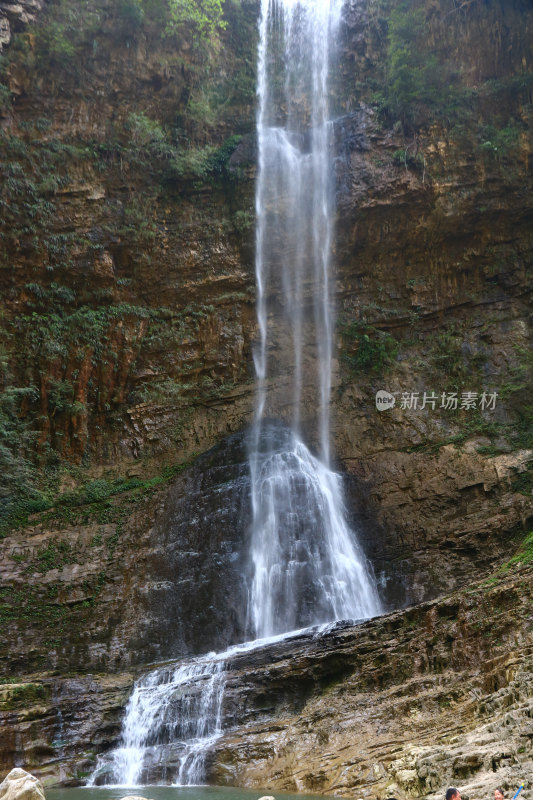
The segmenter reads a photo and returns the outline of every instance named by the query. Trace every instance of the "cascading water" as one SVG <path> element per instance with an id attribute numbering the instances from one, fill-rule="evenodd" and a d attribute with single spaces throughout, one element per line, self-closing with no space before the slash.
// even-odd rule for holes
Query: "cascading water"
<path id="1" fill-rule="evenodd" d="M 120 747 L 99 762 L 91 781 L 128 785 L 165 780 L 184 785 L 204 781 L 205 754 L 221 734 L 225 658 L 239 649 L 251 649 L 297 629 L 344 619 L 362 619 L 379 613 L 379 601 L 343 506 L 341 478 L 331 470 L 329 447 L 329 407 L 332 361 L 333 304 L 330 294 L 330 261 L 334 215 L 327 86 L 331 47 L 339 20 L 340 0 L 262 0 L 258 70 L 258 115 L 259 171 L 256 196 L 256 239 L 257 308 L 260 339 L 254 355 L 257 378 L 257 404 L 250 449 L 253 579 L 250 587 L 249 628 L 256 641 L 235 646 L 224 653 L 196 658 L 174 669 L 156 669 L 137 682 L 127 707 Z M 318 456 L 313 455 L 303 441 L 302 428 L 317 430 Z M 289 427 L 266 418 L 281 406 L 288 410 Z"/>
<path id="2" fill-rule="evenodd" d="M 223 698 L 226 678 L 225 664 L 232 657 L 284 639 L 283 635 L 233 645 L 222 653 L 211 653 L 187 661 L 176 667 L 168 666 L 153 670 L 137 680 L 126 707 L 119 747 L 98 757 L 97 763 L 87 785 L 125 786 L 129 787 L 152 783 L 172 783 L 179 786 L 198 785 L 205 781 L 205 762 L 208 754 L 222 733 Z"/>
<path id="3" fill-rule="evenodd" d="M 266 424 L 265 429 L 270 450 L 257 456 L 258 466 L 253 479 L 257 505 L 252 553 L 256 569 L 252 589 L 251 608 L 256 634 L 262 637 L 341 619 L 364 619 L 379 613 L 378 602 L 362 556 L 347 521 L 342 503 L 342 489 L 340 476 L 311 454 L 306 446 L 291 432 Z"/>
<path id="4" fill-rule="evenodd" d="M 258 123 L 259 169 L 256 197 L 256 261 L 258 325 L 261 337 L 254 356 L 257 376 L 257 406 L 250 456 L 252 492 L 252 555 L 254 575 L 251 591 L 250 614 L 255 636 L 268 636 L 299 627 L 345 618 L 366 618 L 379 613 L 379 600 L 353 532 L 347 524 L 340 477 L 330 469 L 329 434 L 329 406 L 331 385 L 333 310 L 330 269 L 334 216 L 332 165 L 328 111 L 328 71 L 341 8 L 339 0 L 263 0 L 258 66 Z M 289 409 L 290 431 L 282 431 L 266 417 L 274 406 Z M 313 456 L 302 440 L 302 425 L 318 430 L 319 456 Z"/>
<path id="5" fill-rule="evenodd" d="M 187 662 L 176 668 L 165 668 L 154 670 L 137 681 L 127 705 L 120 746 L 107 757 L 100 758 L 89 785 L 104 781 L 106 785 L 118 784 L 128 786 L 170 780 L 178 785 L 194 785 L 202 782 L 204 775 L 204 762 L 207 752 L 221 734 L 221 713 L 224 685 L 224 662 L 220 656 L 210 654 Z"/>

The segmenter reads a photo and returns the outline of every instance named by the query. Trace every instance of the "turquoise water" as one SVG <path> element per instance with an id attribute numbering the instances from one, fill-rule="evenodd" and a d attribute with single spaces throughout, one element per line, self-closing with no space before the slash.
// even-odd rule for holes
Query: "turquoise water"
<path id="1" fill-rule="evenodd" d="M 253 791 L 228 787 L 196 786 L 147 786 L 125 787 L 86 787 L 51 789 L 46 789 L 46 800 L 117 800 L 128 795 L 140 796 L 149 800 L 257 800 L 263 796 L 273 794 L 279 800 L 317 800 L 317 795 L 296 794 L 287 794 L 276 791 L 272 792 L 266 789 Z"/>

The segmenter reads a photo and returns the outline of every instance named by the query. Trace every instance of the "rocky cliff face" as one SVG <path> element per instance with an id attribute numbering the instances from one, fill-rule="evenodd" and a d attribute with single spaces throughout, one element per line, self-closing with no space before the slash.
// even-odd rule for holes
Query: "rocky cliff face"
<path id="1" fill-rule="evenodd" d="M 28 23 L 34 22 L 38 14 L 42 9 L 44 4 L 44 0 L 6 0 L 2 5 L 0 9 L 0 51 L 10 44 L 14 32 L 24 30 Z"/>
<path id="2" fill-rule="evenodd" d="M 3 643 L 0 662 L 6 677 L 40 670 L 113 671 L 230 642 L 243 627 L 239 577 L 246 548 L 247 476 L 243 438 L 253 407 L 251 345 L 255 336 L 253 253 L 255 3 L 226 4 L 227 28 L 206 60 L 189 30 L 163 37 L 164 3 L 114 4 L 95 0 L 74 8 L 67 1 L 45 5 L 33 25 L 37 4 L 2 4 L 14 34 L 0 65 L 1 285 L 4 305 L 0 328 L 2 470 L 0 615 Z M 428 601 L 476 579 L 513 551 L 532 525 L 531 315 L 532 238 L 531 171 L 531 5 L 525 1 L 415 2 L 403 11 L 387 0 L 346 3 L 333 97 L 338 219 L 335 244 L 338 344 L 332 403 L 334 448 L 346 477 L 347 500 L 389 609 Z M 475 669 L 454 661 L 459 677 L 445 671 L 451 645 L 425 682 L 402 642 L 391 644 L 403 685 L 396 716 L 393 681 L 380 688 L 378 738 L 352 753 L 352 720 L 360 719 L 366 733 L 373 700 L 352 676 L 322 697 L 329 673 L 313 684 L 302 701 L 310 714 L 299 720 L 293 705 L 280 701 L 281 724 L 246 721 L 249 751 L 238 734 L 218 752 L 212 775 L 222 781 L 352 794 L 363 786 L 418 796 L 444 785 L 520 759 L 531 741 L 513 738 L 511 759 L 494 753 L 491 724 L 477 695 L 488 692 L 496 708 L 528 706 L 524 665 L 505 655 L 515 628 L 527 640 L 520 618 L 509 613 L 499 655 L 490 660 L 499 636 L 486 627 L 486 649 L 476 646 Z M 5 770 L 20 746 L 42 766 L 60 739 L 53 692 L 71 691 L 59 683 L 25 713 L 8 698 L 4 723 L 25 736 L 6 739 Z M 114 740 L 130 676 L 109 680 L 113 695 L 86 723 L 102 749 Z M 431 653 L 432 618 L 446 603 L 395 617 L 413 651 Z M 469 594 L 448 607 L 455 654 L 464 631 L 457 619 L 475 615 Z M 394 395 L 395 408 L 378 412 L 373 398 L 381 388 Z M 283 421 L 283 380 L 280 375 L 270 414 Z M 315 715 L 329 719 L 322 737 L 305 734 Z M 344 761 L 325 755 L 328 737 L 351 755 Z M 406 718 L 412 728 L 411 751 L 397 744 Z M 67 760 L 90 748 L 73 734 Z M 453 742 L 454 711 L 469 718 Z M 377 621 L 365 627 L 365 636 L 385 636 Z M 278 778 L 260 755 L 261 749 L 279 764 Z M 461 752 L 475 746 L 480 758 L 468 764 Z M 408 707 L 405 693 L 412 690 L 425 699 Z M 168 637 L 165 608 L 170 604 L 175 621 Z M 184 625 L 184 610 L 193 607 L 196 624 Z M 303 746 L 297 753 L 285 743 L 296 734 Z M 518 599 L 517 583 L 500 591 Z M 486 619 L 500 613 L 490 600 Z M 351 699 L 344 718 L 342 691 Z M 487 661 L 487 689 L 479 682 Z M 447 690 L 439 705 L 440 680 Z"/>
<path id="3" fill-rule="evenodd" d="M 155 490 L 162 510 L 176 468 L 250 421 L 253 397 L 250 345 L 255 329 L 253 305 L 253 72 L 256 7 L 231 7 L 221 49 L 205 65 L 188 37 L 165 39 L 155 10 L 135 23 L 122 11 L 93 2 L 69 17 L 67 4 L 45 8 L 37 26 L 17 34 L 4 67 L 5 94 L 2 108 L 4 240 L 2 289 L 5 300 L 2 412 L 6 493 L 3 502 L 4 608 L 3 617 L 37 637 L 51 606 L 66 620 L 78 619 L 100 643 L 81 651 L 70 640 L 90 639 L 66 622 L 62 657 L 34 641 L 34 655 L 12 655 L 13 665 L 58 658 L 57 663 L 118 666 L 117 649 L 139 637 L 144 623 L 128 623 L 131 598 L 145 595 L 143 572 L 132 565 L 162 563 L 167 533 L 153 519 Z M 512 549 L 531 520 L 530 311 L 531 253 L 529 7 L 523 4 L 414 5 L 408 30 L 391 6 L 371 1 L 346 6 L 334 99 L 338 221 L 335 246 L 337 267 L 338 356 L 333 397 L 333 437 L 340 465 L 348 471 L 347 497 L 389 607 L 425 600 L 464 582 Z M 423 65 L 406 64 L 417 79 L 406 87 L 396 80 L 398 51 L 425 53 Z M 207 507 L 218 496 L 202 464 L 175 488 L 200 480 Z M 245 535 L 246 525 L 234 514 L 221 536 L 229 553 L 236 545 L 234 525 Z M 394 393 L 396 408 L 379 413 L 373 399 L 379 388 Z M 283 419 L 283 379 L 280 375 L 270 414 Z M 218 552 L 207 526 L 196 543 L 201 553 Z M 164 515 L 182 516 L 185 510 L 169 498 Z M 231 438 L 219 462 L 235 463 Z M 219 590 L 212 586 L 199 605 L 211 605 Z M 435 57 L 445 84 L 428 69 Z M 24 590 L 30 575 L 34 583 L 30 597 Z M 19 654 L 31 650 L 22 637 Z"/>
<path id="4" fill-rule="evenodd" d="M 364 797 L 440 797 L 444 786 L 456 783 L 468 798 L 501 786 L 509 789 L 524 781 L 527 795 L 533 753 L 531 740 L 532 688 L 531 567 L 524 566 L 529 554 L 523 553 L 507 571 L 496 571 L 489 580 L 463 592 L 354 626 L 340 623 L 327 632 L 303 634 L 259 650 L 238 654 L 228 659 L 223 717 L 224 732 L 208 762 L 209 779 L 219 784 Z M 132 686 L 132 675 L 83 675 L 65 678 L 40 673 L 0 687 L 0 721 L 8 734 L 1 739 L 0 768 L 7 770 L 16 757 L 48 781 L 80 782 L 95 765 L 95 754 L 117 745 L 125 700 Z"/>
<path id="5" fill-rule="evenodd" d="M 246 712 L 238 711 L 236 728 L 219 743 L 212 771 L 217 781 L 280 790 L 312 791 L 343 796 L 411 796 L 440 797 L 445 785 L 460 785 L 468 797 L 488 793 L 500 782 L 511 789 L 529 774 L 531 754 L 531 625 L 528 571 L 518 579 L 504 580 L 487 587 L 366 623 L 359 629 L 336 629 L 321 640 L 292 644 L 287 652 L 276 652 L 264 672 L 261 664 L 247 664 L 235 683 L 245 695 Z"/>

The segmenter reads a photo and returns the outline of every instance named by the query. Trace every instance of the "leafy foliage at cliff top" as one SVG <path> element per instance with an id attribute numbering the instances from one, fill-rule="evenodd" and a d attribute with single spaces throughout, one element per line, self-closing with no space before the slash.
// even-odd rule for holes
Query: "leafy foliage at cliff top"
<path id="1" fill-rule="evenodd" d="M 13 97 L 10 90 L 13 75 L 26 84 L 30 94 L 36 89 L 36 75 L 46 75 L 46 89 L 38 93 L 40 108 L 56 96 L 64 98 L 71 92 L 85 92 L 90 105 L 95 102 L 94 87 L 100 84 L 102 97 L 108 95 L 110 104 L 114 105 L 113 88 L 125 78 L 113 63 L 123 63 L 128 73 L 144 80 L 150 77 L 157 85 L 152 93 L 141 90 L 142 97 L 129 93 L 127 99 L 114 107 L 113 124 L 124 122 L 129 110 L 142 113 L 163 124 L 171 142 L 180 146 L 218 144 L 229 135 L 252 129 L 255 98 L 255 46 L 257 35 L 257 7 L 252 0 L 123 0 L 111 3 L 106 0 L 59 0 L 46 5 L 34 24 L 15 35 L 11 44 L 0 56 L 0 111 L 11 112 Z M 105 113 L 96 137 L 108 139 L 108 120 Z M 242 105 L 249 109 L 249 119 L 243 120 Z M 139 47 L 146 50 L 146 58 L 139 59 Z M 237 119 L 241 129 L 233 128 Z"/>
<path id="2" fill-rule="evenodd" d="M 410 3 L 404 2 L 392 11 L 389 17 L 387 63 L 387 97 L 389 109 L 393 116 L 407 125 L 415 122 L 420 112 L 420 107 L 436 107 L 442 103 L 447 89 L 449 76 L 446 76 L 434 53 L 429 53 L 420 45 L 426 34 L 425 9 L 412 7 Z"/>
<path id="3" fill-rule="evenodd" d="M 204 48 L 204 54 L 208 55 L 209 48 L 215 48 L 219 45 L 218 35 L 227 27 L 222 0 L 120 0 L 112 4 L 91 0 L 75 3 L 70 0 L 60 0 L 48 9 L 48 16 L 43 25 L 38 23 L 36 27 L 37 48 L 41 59 L 57 66 L 74 61 L 78 47 L 89 35 L 95 35 L 112 23 L 114 33 L 118 38 L 133 39 L 143 30 L 158 30 L 160 35 L 171 37 L 189 36 L 194 46 Z"/>
<path id="4" fill-rule="evenodd" d="M 166 29 L 171 34 L 182 25 L 193 27 L 197 43 L 206 45 L 213 42 L 219 31 L 227 28 L 227 23 L 223 18 L 223 11 L 222 0 L 168 0 L 170 19 Z"/>
<path id="5" fill-rule="evenodd" d="M 370 27 L 381 50 L 385 42 L 385 58 L 376 64 L 377 75 L 360 88 L 373 88 L 372 99 L 389 125 L 399 125 L 406 135 L 436 122 L 448 126 L 456 125 L 459 120 L 469 122 L 474 128 L 476 123 L 495 126 L 497 130 L 507 128 L 510 135 L 502 136 L 495 152 L 500 155 L 516 143 L 516 132 L 524 129 L 519 120 L 509 117 L 509 98 L 513 97 L 526 106 L 531 104 L 533 73 L 517 50 L 513 58 L 503 59 L 495 51 L 490 70 L 486 63 L 478 68 L 479 75 L 473 86 L 470 60 L 477 59 L 475 50 L 458 52 L 458 43 L 464 40 L 464 30 L 475 30 L 486 13 L 480 0 L 460 3 L 456 0 L 443 0 L 438 3 L 430 3 L 425 0 L 406 0 L 396 3 L 391 0 L 369 0 L 368 9 Z M 512 25 L 520 23 L 520 1 L 508 3 L 506 24 Z M 470 47 L 497 48 L 497 42 L 486 43 L 481 32 L 478 40 L 470 35 L 466 40 Z M 494 74 L 502 71 L 503 64 L 496 65 L 497 59 L 510 62 L 505 65 L 506 74 L 495 79 Z M 485 136 L 485 148 L 491 149 L 491 140 Z M 496 16 L 504 12 L 496 7 L 493 12 Z"/>

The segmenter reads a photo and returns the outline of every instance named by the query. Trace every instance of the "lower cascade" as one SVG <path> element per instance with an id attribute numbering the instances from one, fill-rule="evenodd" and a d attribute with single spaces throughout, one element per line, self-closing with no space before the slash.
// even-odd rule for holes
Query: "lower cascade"
<path id="1" fill-rule="evenodd" d="M 194 785 L 202 782 L 204 775 L 204 763 L 206 754 L 222 732 L 221 715 L 224 686 L 224 663 L 220 655 L 211 654 L 187 662 L 177 667 L 156 669 L 137 681 L 127 705 L 120 746 L 105 757 L 101 757 L 88 785 L 100 784 L 133 786 L 150 783 L 173 782 L 179 785 Z"/>
<path id="2" fill-rule="evenodd" d="M 100 756 L 87 785 L 134 786 L 156 783 L 184 786 L 204 783 L 206 757 L 223 732 L 222 719 L 227 660 L 233 656 L 281 641 L 290 635 L 301 634 L 302 630 L 234 645 L 221 653 L 211 653 L 174 665 L 157 668 L 144 675 L 136 682 L 126 707 L 120 743 L 116 749 Z M 315 629 L 317 634 L 327 631 L 329 626 L 324 625 Z"/>

